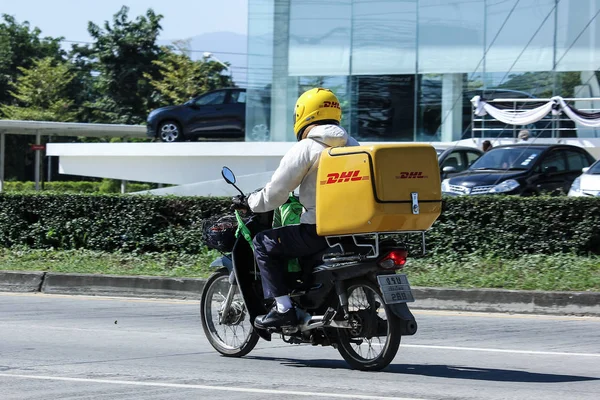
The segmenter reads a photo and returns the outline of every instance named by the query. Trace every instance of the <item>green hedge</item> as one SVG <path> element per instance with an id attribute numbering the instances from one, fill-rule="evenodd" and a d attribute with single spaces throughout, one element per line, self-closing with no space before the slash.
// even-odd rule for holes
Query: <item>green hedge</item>
<path id="1" fill-rule="evenodd" d="M 139 251 L 176 251 L 194 254 L 202 251 L 201 222 L 203 218 L 226 212 L 229 205 L 228 199 L 218 198 L 169 197 L 104 195 L 2 194 L 0 198 L 0 246 L 26 245 L 32 248 L 46 248 Z M 514 258 L 527 254 L 549 254 L 570 253 L 582 255 L 600 253 L 600 198 L 539 197 L 528 198 L 493 196 L 479 197 L 453 197 L 445 199 L 441 217 L 427 234 L 427 245 L 430 252 L 458 257 L 468 254 L 478 253 L 506 258 Z"/>
<path id="2" fill-rule="evenodd" d="M 546 254 L 569 253 L 582 255 L 591 254 L 600 254 L 600 198 L 551 197 L 479 196 L 445 198 L 441 216 L 427 235 L 429 249 L 434 253 L 451 255 L 480 254 L 500 256 L 504 258 L 514 258 L 528 254 Z"/>
<path id="3" fill-rule="evenodd" d="M 72 249 L 79 248 L 110 251 L 118 250 L 131 251 L 177 251 L 195 254 L 203 250 L 201 239 L 201 220 L 212 215 L 224 213 L 230 204 L 222 199 L 145 196 L 129 195 L 63 195 L 41 194 L 2 194 L 0 198 L 0 245 L 7 247 L 18 245 L 25 245 L 32 248 L 49 248 Z"/>
<path id="4" fill-rule="evenodd" d="M 120 180 L 105 179 L 98 182 L 84 181 L 59 181 L 43 182 L 43 192 L 70 193 L 102 193 L 106 194 L 113 193 L 120 193 L 121 187 Z M 4 190 L 8 192 L 35 192 L 35 182 L 30 182 L 6 181 L 4 184 Z M 134 183 L 128 182 L 126 188 L 127 192 L 134 192 L 148 190 L 152 189 L 152 185 L 143 183 Z"/>

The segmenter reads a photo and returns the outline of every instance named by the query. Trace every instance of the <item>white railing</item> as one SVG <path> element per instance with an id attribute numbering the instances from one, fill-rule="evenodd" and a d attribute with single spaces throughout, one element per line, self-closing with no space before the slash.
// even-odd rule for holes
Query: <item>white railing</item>
<path id="1" fill-rule="evenodd" d="M 494 138 L 517 138 L 521 130 L 527 130 L 530 138 L 574 138 L 579 137 L 600 138 L 600 129 L 592 129 L 579 126 L 563 113 L 556 115 L 551 114 L 536 123 L 526 125 L 510 125 L 499 121 L 488 115 L 480 117 L 471 112 L 471 137 Z M 490 100 L 486 99 L 487 103 L 501 107 L 509 111 L 517 112 L 531 110 L 533 104 L 543 104 L 553 100 L 549 98 L 499 98 Z M 563 98 L 566 102 L 571 104 L 580 111 L 589 113 L 600 112 L 600 98 L 592 97 L 588 98 Z M 597 103 L 598 107 L 578 107 L 572 103 L 583 103 L 581 102 Z M 585 135 L 578 134 L 583 130 L 587 131 Z"/>

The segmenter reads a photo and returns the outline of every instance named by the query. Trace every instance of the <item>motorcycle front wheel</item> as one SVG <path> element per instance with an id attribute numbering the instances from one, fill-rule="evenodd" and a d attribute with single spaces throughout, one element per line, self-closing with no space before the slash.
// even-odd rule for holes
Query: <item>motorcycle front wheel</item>
<path id="1" fill-rule="evenodd" d="M 352 368 L 365 371 L 376 371 L 385 368 L 396 356 L 401 341 L 400 322 L 383 300 L 379 287 L 375 283 L 365 280 L 351 282 L 347 289 L 351 329 L 338 329 L 338 352 Z"/>
<path id="2" fill-rule="evenodd" d="M 213 274 L 207 281 L 202 294 L 200 306 L 201 322 L 206 336 L 212 346 L 222 355 L 230 357 L 241 357 L 249 353 L 256 345 L 259 339 L 258 335 L 253 329 L 246 311 L 245 303 L 237 286 L 232 286 L 229 281 L 229 273 L 227 269 L 223 268 Z M 225 304 L 230 288 L 234 289 L 234 295 L 227 316 L 224 313 Z"/>

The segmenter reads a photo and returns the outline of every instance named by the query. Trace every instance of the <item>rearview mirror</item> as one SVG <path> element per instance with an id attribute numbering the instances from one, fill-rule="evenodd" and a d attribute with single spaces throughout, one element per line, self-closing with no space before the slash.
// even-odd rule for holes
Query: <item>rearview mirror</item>
<path id="1" fill-rule="evenodd" d="M 442 171 L 445 173 L 453 173 L 457 172 L 456 168 L 452 166 L 445 166 L 447 167 L 443 167 Z"/>
<path id="2" fill-rule="evenodd" d="M 549 173 L 554 173 L 558 172 L 558 167 L 556 166 L 548 166 L 544 168 L 544 173 L 551 174 Z"/>
<path id="3" fill-rule="evenodd" d="M 590 167 L 584 167 L 586 168 L 582 168 L 582 173 L 587 173 L 585 172 L 589 171 Z"/>
<path id="4" fill-rule="evenodd" d="M 225 181 L 230 184 L 235 185 L 236 181 L 236 178 L 234 173 L 227 167 L 223 167 L 222 171 L 222 175 Z"/>

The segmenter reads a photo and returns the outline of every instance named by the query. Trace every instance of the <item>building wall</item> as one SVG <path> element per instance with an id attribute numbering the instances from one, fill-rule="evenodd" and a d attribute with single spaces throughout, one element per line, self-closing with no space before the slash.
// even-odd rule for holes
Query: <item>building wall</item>
<path id="1" fill-rule="evenodd" d="M 472 130 L 470 100 L 476 94 L 491 98 L 504 97 L 517 98 L 530 97 L 545 98 L 555 95 L 600 97 L 597 71 L 600 67 L 600 0 L 302 0 L 249 0 L 247 140 L 292 141 L 291 116 L 294 101 L 304 90 L 316 86 L 325 86 L 335 91 L 342 103 L 344 128 L 360 140 L 391 141 L 447 141 L 480 135 L 512 136 L 513 128 L 480 132 Z M 559 131 L 536 126 L 524 127 L 543 136 L 556 135 L 598 137 L 600 132 L 568 125 L 568 120 Z M 587 108 L 598 109 L 600 105 L 593 101 L 583 103 Z"/>

